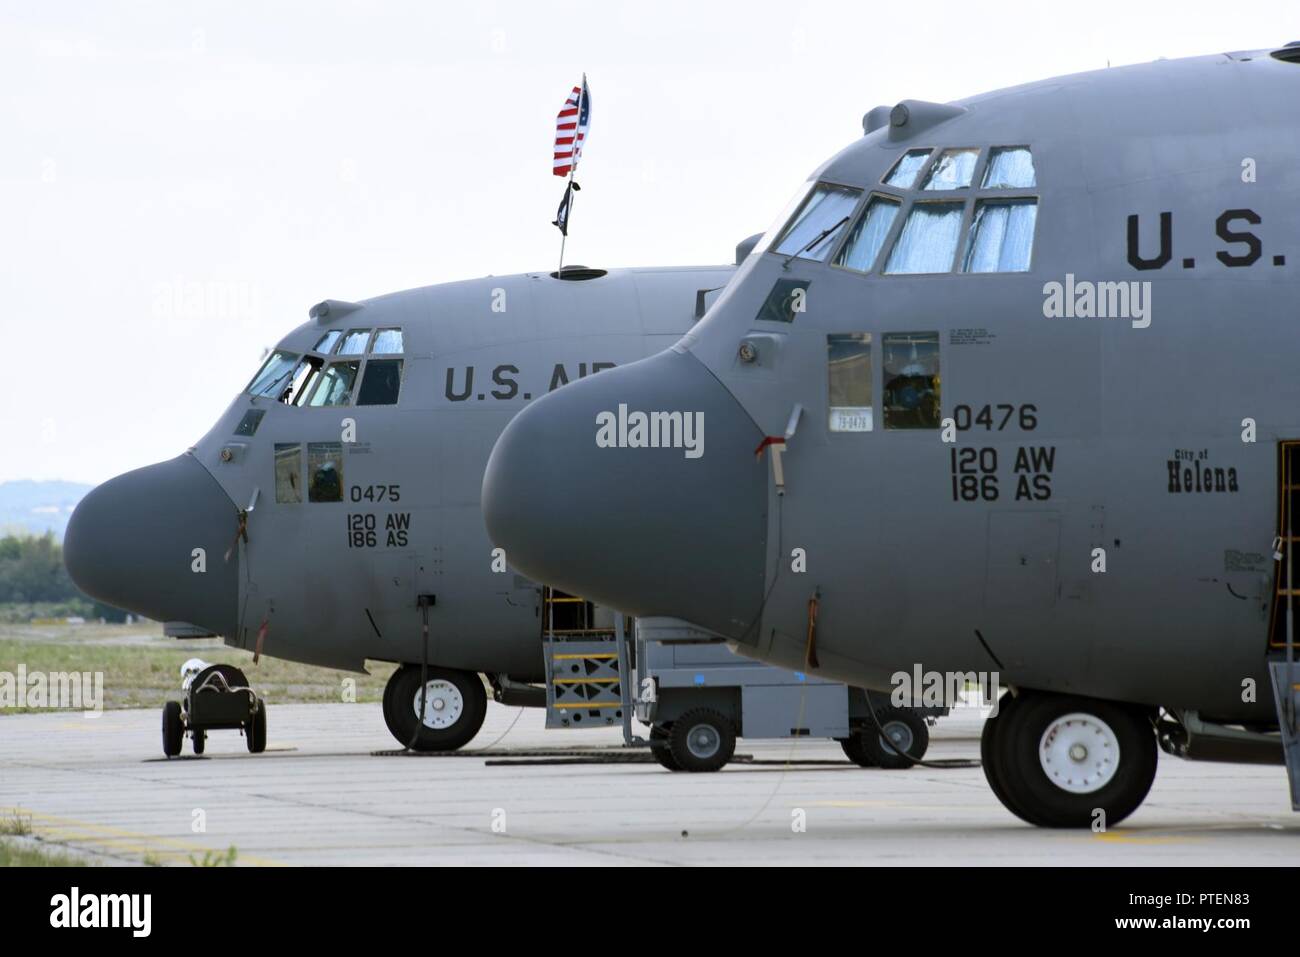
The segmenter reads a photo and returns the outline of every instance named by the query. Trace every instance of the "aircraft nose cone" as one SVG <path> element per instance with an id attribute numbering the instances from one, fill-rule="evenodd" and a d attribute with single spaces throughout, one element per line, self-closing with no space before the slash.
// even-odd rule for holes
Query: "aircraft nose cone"
<path id="1" fill-rule="evenodd" d="M 505 549 L 508 565 L 533 579 L 633 615 L 677 617 L 729 637 L 741 637 L 760 611 L 766 560 L 767 464 L 753 455 L 762 435 L 752 420 L 713 375 L 692 355 L 670 351 L 566 385 L 525 408 L 508 426 L 495 444 L 484 476 L 482 506 L 492 542 Z"/>
<path id="2" fill-rule="evenodd" d="M 115 477 L 92 490 L 76 507 L 65 533 L 64 558 L 69 574 L 81 590 L 100 601 L 155 620 L 189 622 L 221 635 L 234 635 L 238 622 L 238 549 L 225 562 L 224 555 L 236 535 L 238 510 L 217 482 L 193 456 L 188 454 Z M 195 550 L 202 549 L 201 564 Z"/>

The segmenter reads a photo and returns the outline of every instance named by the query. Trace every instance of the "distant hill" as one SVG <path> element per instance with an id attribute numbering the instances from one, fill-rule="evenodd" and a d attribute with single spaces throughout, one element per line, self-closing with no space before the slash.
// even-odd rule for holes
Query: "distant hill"
<path id="1" fill-rule="evenodd" d="M 76 482 L 18 480 L 0 483 L 0 534 L 9 533 L 41 535 L 52 530 L 56 539 L 61 542 L 70 516 L 75 506 L 93 486 Z"/>

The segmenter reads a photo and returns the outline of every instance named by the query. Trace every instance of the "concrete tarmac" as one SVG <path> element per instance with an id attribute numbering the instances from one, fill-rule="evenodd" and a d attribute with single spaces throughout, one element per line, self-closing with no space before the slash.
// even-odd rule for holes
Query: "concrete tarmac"
<path id="1" fill-rule="evenodd" d="M 162 758 L 159 711 L 110 711 L 95 719 L 65 712 L 0 717 L 0 818 L 30 817 L 34 835 L 105 863 L 190 864 L 235 848 L 241 865 L 458 865 L 817 864 L 962 865 L 1294 865 L 1300 862 L 1300 816 L 1291 811 L 1282 767 L 1195 764 L 1164 756 L 1147 802 L 1131 818 L 1106 833 L 1045 831 L 1023 824 L 999 804 L 978 768 L 890 771 L 851 766 L 833 741 L 741 741 L 736 753 L 754 756 L 714 774 L 671 773 L 652 763 L 492 763 L 513 755 L 586 749 L 605 756 L 622 745 L 619 730 L 545 731 L 543 712 L 490 704 L 485 725 L 465 754 L 438 757 L 378 756 L 372 752 L 395 748 L 376 704 L 270 705 L 267 753 L 250 756 L 238 731 L 211 732 L 205 757 Z M 978 758 L 979 713 L 971 708 L 938 722 L 927 758 Z"/>

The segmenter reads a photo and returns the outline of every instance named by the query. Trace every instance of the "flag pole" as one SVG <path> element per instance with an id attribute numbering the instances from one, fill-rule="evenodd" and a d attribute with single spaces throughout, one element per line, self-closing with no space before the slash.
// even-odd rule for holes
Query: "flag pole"
<path id="1" fill-rule="evenodd" d="M 573 149 L 566 191 L 567 205 L 565 217 L 565 227 L 562 231 L 562 238 L 557 278 L 562 278 L 562 274 L 568 225 L 571 220 L 576 194 L 573 186 L 578 158 L 578 135 L 581 128 L 583 101 L 586 94 L 587 84 L 585 71 L 582 76 L 582 83 L 578 97 L 573 140 Z"/>
<path id="2" fill-rule="evenodd" d="M 576 193 L 573 189 L 573 181 L 575 170 L 575 165 L 571 165 L 566 191 L 567 205 L 565 216 L 565 227 L 562 231 L 562 237 L 557 278 L 561 277 L 563 267 L 568 225 L 571 220 L 571 216 Z M 576 143 L 576 127 L 575 129 L 575 145 Z"/>

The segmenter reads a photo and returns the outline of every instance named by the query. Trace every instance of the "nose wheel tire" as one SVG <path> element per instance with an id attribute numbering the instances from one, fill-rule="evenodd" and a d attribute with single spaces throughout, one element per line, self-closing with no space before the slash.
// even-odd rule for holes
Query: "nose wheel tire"
<path id="1" fill-rule="evenodd" d="M 929 733 L 924 718 L 911 709 L 883 707 L 876 710 L 876 722 L 867 722 L 865 726 L 849 738 L 840 742 L 846 755 L 861 767 L 878 767 L 891 770 L 899 770 L 912 767 L 914 761 L 922 759 L 928 749 Z"/>
<path id="2" fill-rule="evenodd" d="M 986 775 L 994 792 L 1008 809 L 1029 823 L 1044 827 L 1085 828 L 1098 823 L 1107 828 L 1125 819 L 1142 803 L 1154 779 L 1157 760 L 1155 736 L 1148 718 L 1140 708 L 1120 703 L 1051 693 L 1029 692 L 1000 706 L 998 715 L 986 724 L 980 747 Z"/>
<path id="3" fill-rule="evenodd" d="M 415 736 L 413 750 L 424 752 L 453 751 L 468 743 L 478 733 L 486 714 L 486 693 L 481 680 L 476 673 L 429 666 L 427 686 L 421 689 L 421 665 L 403 665 L 390 678 L 384 697 L 384 716 L 390 731 L 401 745 L 407 746 Z"/>
<path id="4" fill-rule="evenodd" d="M 708 772 L 717 771 L 727 764 L 734 754 L 736 735 L 733 723 L 723 715 L 713 709 L 693 709 L 675 720 L 668 734 L 668 748 L 672 758 L 681 770 L 691 772 Z"/>
<path id="5" fill-rule="evenodd" d="M 162 742 L 164 755 L 169 758 L 177 756 L 182 752 L 184 729 L 181 714 L 181 706 L 179 702 L 170 701 L 165 703 L 162 713 Z"/>

